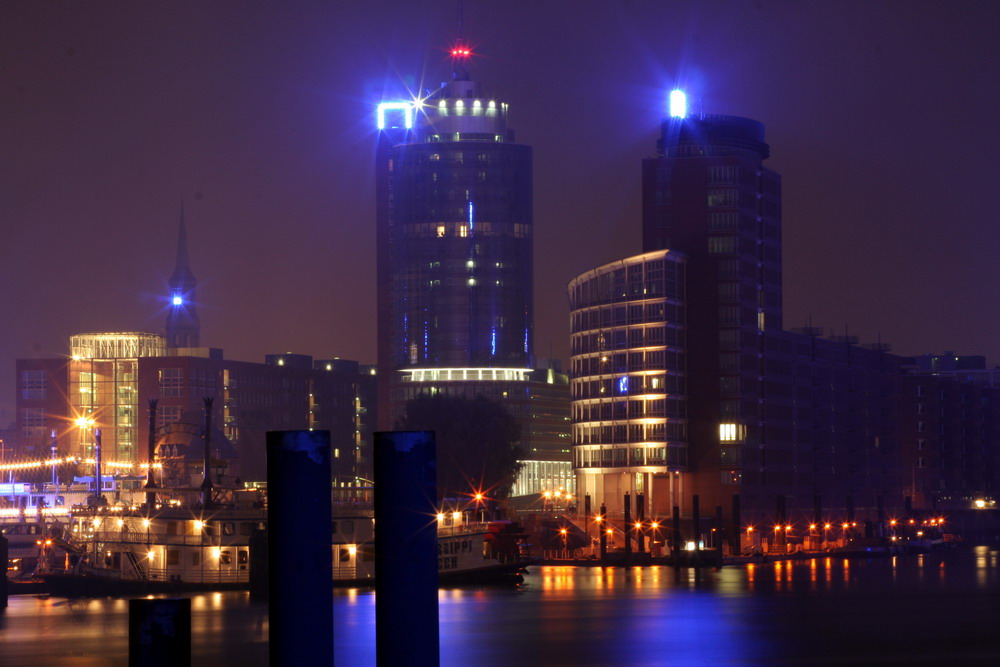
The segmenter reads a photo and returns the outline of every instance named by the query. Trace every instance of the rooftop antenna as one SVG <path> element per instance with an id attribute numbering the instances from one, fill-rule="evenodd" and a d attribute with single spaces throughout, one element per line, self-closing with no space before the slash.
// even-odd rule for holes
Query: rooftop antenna
<path id="1" fill-rule="evenodd" d="M 453 63 L 453 80 L 469 80 L 469 75 L 467 66 L 471 53 L 471 49 L 465 41 L 463 36 L 464 32 L 464 4 L 463 0 L 459 0 L 458 5 L 458 15 L 457 38 L 450 52 Z"/>

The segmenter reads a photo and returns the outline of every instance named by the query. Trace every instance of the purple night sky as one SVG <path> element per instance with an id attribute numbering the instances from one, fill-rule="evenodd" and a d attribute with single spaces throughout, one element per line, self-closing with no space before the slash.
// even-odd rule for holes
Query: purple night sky
<path id="1" fill-rule="evenodd" d="M 289 351 L 375 362 L 375 314 L 373 162 L 375 103 L 413 83 L 432 88 L 449 75 L 445 49 L 456 36 L 457 0 L 425 2 L 176 1 L 166 2 L 7 2 L 0 12 L 0 333 L 0 429 L 13 419 L 15 358 L 66 355 L 70 334 L 95 330 L 162 330 L 181 200 L 185 205 L 204 344 L 222 347 L 229 358 L 262 361 L 264 353 Z M 535 147 L 536 356 L 568 358 L 566 282 L 590 267 L 640 251 L 640 159 L 653 154 L 667 91 L 676 84 L 688 89 L 695 111 L 744 115 L 765 122 L 773 156 L 767 164 L 783 175 L 785 327 L 813 325 L 890 342 L 901 355 L 952 350 L 1000 363 L 996 193 L 1000 147 L 1000 4 L 993 2 L 710 2 L 527 0 L 469 2 L 465 9 L 465 33 L 478 53 L 473 71 L 488 92 L 509 103 L 517 139 Z"/>

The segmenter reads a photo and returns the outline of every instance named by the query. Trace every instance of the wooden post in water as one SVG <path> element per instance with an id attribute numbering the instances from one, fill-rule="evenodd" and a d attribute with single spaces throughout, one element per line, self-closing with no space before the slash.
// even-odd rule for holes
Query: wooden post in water
<path id="1" fill-rule="evenodd" d="M 425 431 L 376 432 L 374 443 L 375 576 L 376 596 L 376 662 L 379 667 L 406 665 L 438 665 L 440 661 L 438 599 L 436 448 L 434 432 Z"/>
<path id="2" fill-rule="evenodd" d="M 636 494 L 636 522 L 641 525 L 637 530 L 637 540 L 638 552 L 642 553 L 645 551 L 643 527 L 645 519 L 645 498 L 643 494 Z"/>
<path id="3" fill-rule="evenodd" d="M 600 559 L 602 563 L 606 560 L 607 552 L 607 530 L 610 529 L 610 524 L 607 519 L 607 513 L 606 506 L 603 502 L 600 507 L 600 514 L 602 517 L 602 523 L 598 524 L 600 552 Z"/>
<path id="4" fill-rule="evenodd" d="M 678 505 L 674 505 L 672 510 L 673 514 L 672 519 L 672 551 L 671 555 L 673 560 L 673 565 L 680 565 L 680 560 L 682 543 L 680 513 L 680 509 Z"/>
<path id="5" fill-rule="evenodd" d="M 700 498 L 698 494 L 692 495 L 692 514 L 693 520 L 692 525 L 694 544 L 694 562 L 696 566 L 701 566 L 701 560 L 700 517 Z"/>
<path id="6" fill-rule="evenodd" d="M 333 616 L 331 596 L 332 582 L 330 432 L 326 431 L 268 431 L 267 440 L 269 607 L 269 660 L 271 665 L 333 665 Z"/>
<path id="7" fill-rule="evenodd" d="M 155 453 L 156 431 L 156 419 L 158 400 L 154 398 L 148 400 L 148 425 L 149 431 L 147 443 L 147 479 L 145 485 L 147 512 L 151 512 L 155 509 L 156 487 L 154 473 Z"/>
<path id="8" fill-rule="evenodd" d="M 634 529 L 632 524 L 631 509 L 631 498 L 628 492 L 624 494 L 624 524 L 623 528 L 625 541 L 625 561 L 626 565 L 631 564 L 632 548 L 632 537 Z"/>
<path id="9" fill-rule="evenodd" d="M 721 568 L 723 564 L 724 532 L 724 528 L 723 509 L 721 505 L 717 505 L 716 509 L 714 541 L 715 550 L 715 562 L 717 568 Z"/>

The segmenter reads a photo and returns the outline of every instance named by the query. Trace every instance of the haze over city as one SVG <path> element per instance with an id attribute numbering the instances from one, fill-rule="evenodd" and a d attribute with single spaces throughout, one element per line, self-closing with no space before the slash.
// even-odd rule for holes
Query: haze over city
<path id="1" fill-rule="evenodd" d="M 223 347 L 230 358 L 260 361 L 264 353 L 288 351 L 375 361 L 374 190 L 375 106 L 380 100 L 439 85 L 450 73 L 446 50 L 458 37 L 457 2 L 420 3 L 386 2 L 339 7 L 318 2 L 125 4 L 25 3 L 5 6 L 0 22 L 0 108 L 4 190 L 0 200 L 0 308 L 4 323 L 0 351 L 0 427 L 13 419 L 14 359 L 68 354 L 68 336 L 82 331 L 163 330 L 181 202 L 185 210 L 204 344 Z M 535 155 L 535 338 L 538 357 L 568 358 L 566 283 L 584 270 L 639 251 L 640 162 L 653 153 L 669 89 L 684 87 L 698 112 L 735 114 L 763 121 L 771 149 L 770 167 L 783 175 L 785 326 L 814 325 L 890 343 L 899 355 L 950 350 L 999 360 L 992 192 L 1000 143 L 996 4 L 914 2 L 801 4 L 786 2 L 516 2 L 465 4 L 463 35 L 474 48 L 472 75 L 511 104 L 510 124 Z"/>

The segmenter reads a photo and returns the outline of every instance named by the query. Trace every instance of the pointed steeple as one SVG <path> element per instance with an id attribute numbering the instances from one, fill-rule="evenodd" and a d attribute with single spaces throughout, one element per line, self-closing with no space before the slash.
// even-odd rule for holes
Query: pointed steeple
<path id="1" fill-rule="evenodd" d="M 187 237 L 184 210 L 184 204 L 182 199 L 181 204 L 177 249 L 175 267 L 174 272 L 170 280 L 171 288 L 175 283 L 190 282 L 196 284 L 196 280 L 191 272 L 189 264 Z"/>
<path id="2" fill-rule="evenodd" d="M 170 294 L 166 327 L 167 343 L 169 347 L 199 347 L 200 325 L 196 308 L 196 293 L 197 281 L 189 266 L 188 245 L 183 202 L 182 200 L 180 215 L 177 250 L 174 272 L 169 280 Z"/>

